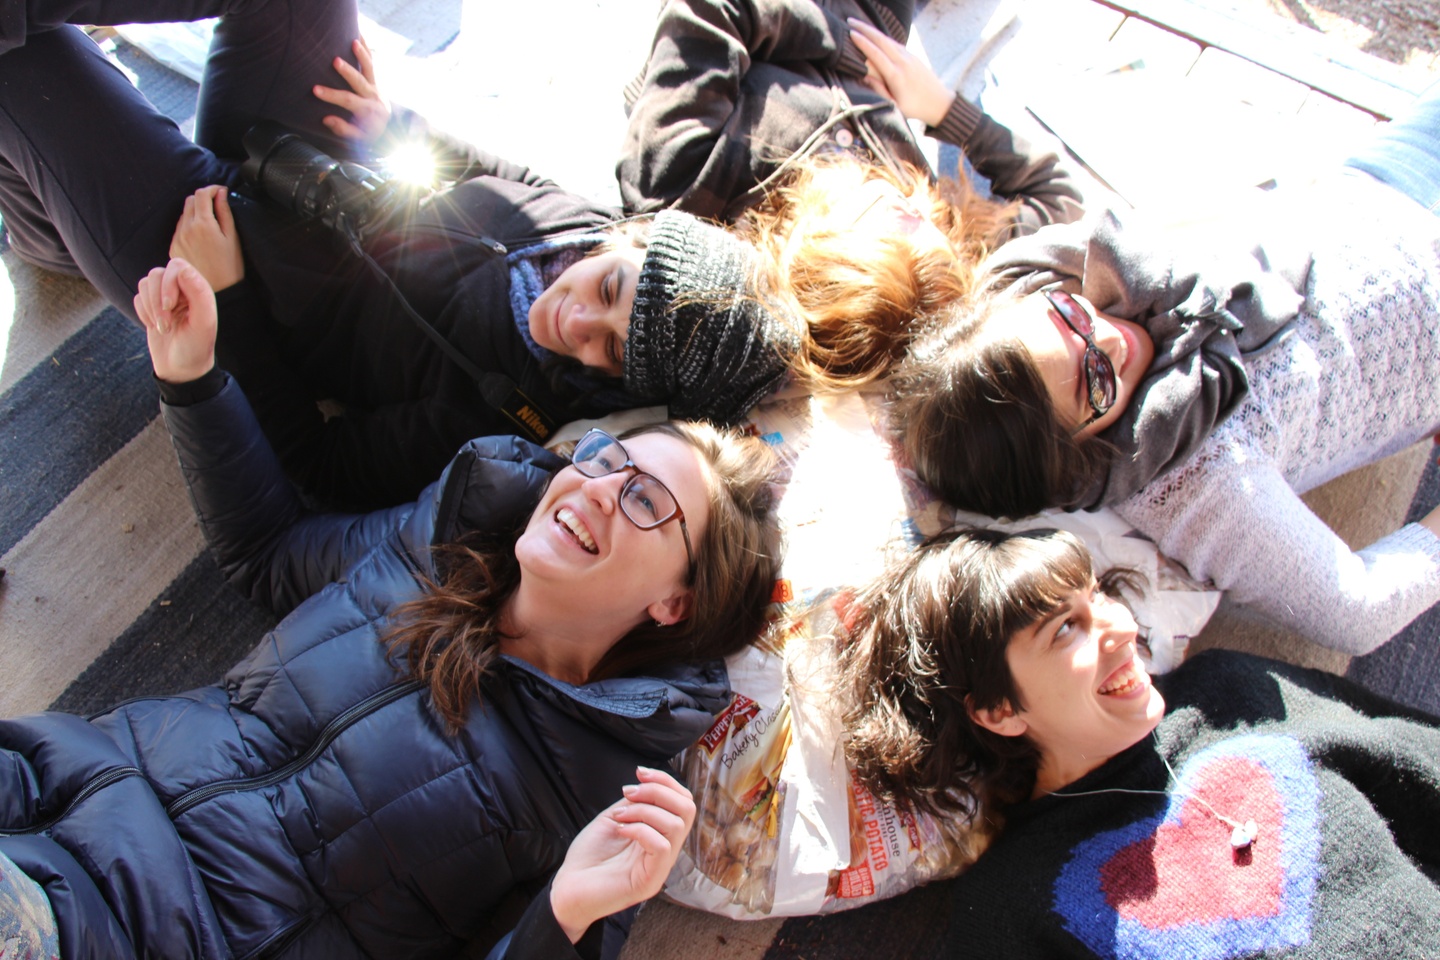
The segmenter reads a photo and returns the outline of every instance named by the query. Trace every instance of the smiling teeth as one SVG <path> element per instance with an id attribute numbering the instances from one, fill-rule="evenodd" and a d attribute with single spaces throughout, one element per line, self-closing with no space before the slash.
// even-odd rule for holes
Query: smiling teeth
<path id="1" fill-rule="evenodd" d="M 590 534 L 585 528 L 575 513 L 568 508 L 562 508 L 556 512 L 556 519 L 568 529 L 580 542 L 587 551 L 593 554 L 598 553 L 598 547 Z"/>
<path id="2" fill-rule="evenodd" d="M 1102 695 L 1121 695 L 1128 694 L 1142 685 L 1148 677 L 1138 668 L 1133 659 L 1125 668 L 1102 686 L 1098 692 Z"/>

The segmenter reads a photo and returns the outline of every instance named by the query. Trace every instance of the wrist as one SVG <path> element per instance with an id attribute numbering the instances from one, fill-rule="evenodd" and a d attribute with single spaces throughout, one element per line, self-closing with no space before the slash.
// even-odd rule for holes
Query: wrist
<path id="1" fill-rule="evenodd" d="M 953 91 L 946 90 L 929 101 L 924 116 L 915 117 L 928 127 L 935 128 L 940 126 L 949 114 L 957 97 Z"/>
<path id="2" fill-rule="evenodd" d="M 213 367 L 199 378 L 185 382 L 176 383 L 156 378 L 162 402 L 170 406 L 188 406 L 205 401 L 218 394 L 224 387 L 228 380 L 227 375 L 217 367 Z"/>
<path id="3" fill-rule="evenodd" d="M 594 921 L 565 891 L 563 883 L 558 876 L 551 885 L 549 893 L 551 910 L 556 922 L 572 944 L 579 942 Z"/>
<path id="4" fill-rule="evenodd" d="M 154 368 L 155 378 L 160 382 L 174 386 L 189 384 L 202 379 L 211 374 L 216 367 L 212 356 L 208 363 L 182 367 L 171 367 L 163 370 L 158 367 Z"/>

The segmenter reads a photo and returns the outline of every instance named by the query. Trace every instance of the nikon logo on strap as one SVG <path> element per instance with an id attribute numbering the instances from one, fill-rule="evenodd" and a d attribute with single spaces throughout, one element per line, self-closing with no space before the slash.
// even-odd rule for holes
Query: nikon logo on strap
<path id="1" fill-rule="evenodd" d="M 554 422 L 516 386 L 500 408 L 503 413 L 536 440 L 542 444 L 547 441 L 556 429 Z"/>

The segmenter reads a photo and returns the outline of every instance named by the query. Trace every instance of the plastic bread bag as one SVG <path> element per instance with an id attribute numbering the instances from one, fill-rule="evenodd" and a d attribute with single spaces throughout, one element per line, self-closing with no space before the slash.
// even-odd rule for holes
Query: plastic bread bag
<path id="1" fill-rule="evenodd" d="M 856 780 L 843 755 L 843 731 L 828 672 L 834 661 L 833 616 L 826 604 L 782 630 L 784 650 L 754 648 L 731 658 L 732 703 L 703 739 L 681 757 L 681 770 L 697 799 L 697 822 L 665 887 L 666 896 L 681 903 L 740 919 L 836 912 L 892 896 L 927 882 L 955 875 L 979 855 L 989 838 L 956 821 L 909 813 L 877 800 Z"/>

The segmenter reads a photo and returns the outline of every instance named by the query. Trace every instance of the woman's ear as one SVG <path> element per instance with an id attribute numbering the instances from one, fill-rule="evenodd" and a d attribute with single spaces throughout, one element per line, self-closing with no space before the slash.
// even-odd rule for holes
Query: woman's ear
<path id="1" fill-rule="evenodd" d="M 659 625 L 668 626 L 685 619 L 689 616 L 693 600 L 693 592 L 686 589 L 662 600 L 656 601 L 647 607 L 647 615 Z"/>
<path id="2" fill-rule="evenodd" d="M 1028 724 L 1014 709 L 1007 699 L 997 706 L 977 709 L 974 705 L 972 697 L 966 696 L 966 708 L 970 719 L 979 726 L 1001 736 L 1011 737 L 1023 735 L 1028 730 Z"/>

